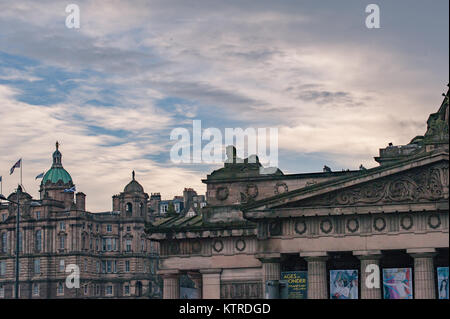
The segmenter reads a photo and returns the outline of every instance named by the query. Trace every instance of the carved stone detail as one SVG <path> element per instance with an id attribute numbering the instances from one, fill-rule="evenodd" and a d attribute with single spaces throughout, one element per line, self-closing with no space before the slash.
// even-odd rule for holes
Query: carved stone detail
<path id="1" fill-rule="evenodd" d="M 263 297 L 262 284 L 259 282 L 221 282 L 221 299 L 260 299 Z"/>
<path id="2" fill-rule="evenodd" d="M 428 217 L 428 226 L 433 229 L 436 229 L 440 227 L 441 225 L 441 220 L 439 215 L 437 214 L 433 214 Z"/>
<path id="3" fill-rule="evenodd" d="M 248 198 L 255 199 L 258 195 L 258 188 L 256 184 L 248 184 L 246 187 L 246 194 Z"/>
<path id="4" fill-rule="evenodd" d="M 303 220 L 298 220 L 295 224 L 295 232 L 300 235 L 304 234 L 307 230 L 307 226 L 305 221 Z"/>
<path id="5" fill-rule="evenodd" d="M 273 236 L 278 236 L 282 235 L 282 225 L 281 221 L 274 221 L 270 223 L 269 226 L 270 235 Z"/>
<path id="6" fill-rule="evenodd" d="M 376 217 L 373 222 L 373 228 L 376 230 L 380 232 L 384 230 L 386 227 L 386 220 L 382 217 Z"/>
<path id="7" fill-rule="evenodd" d="M 412 228 L 413 224 L 413 219 L 411 215 L 405 215 L 401 217 L 400 224 L 403 229 L 408 230 Z"/>
<path id="8" fill-rule="evenodd" d="M 346 223 L 346 227 L 349 232 L 353 233 L 357 231 L 358 231 L 359 227 L 359 222 L 357 218 L 349 218 Z"/>
<path id="9" fill-rule="evenodd" d="M 333 228 L 333 227 L 332 223 L 330 219 L 325 219 L 320 222 L 320 228 L 323 233 L 327 234 L 331 232 Z"/>
<path id="10" fill-rule="evenodd" d="M 217 199 L 222 201 L 227 199 L 229 195 L 229 191 L 227 187 L 221 186 L 223 187 L 218 187 L 216 191 L 216 199 Z"/>
<path id="11" fill-rule="evenodd" d="M 387 177 L 378 181 L 366 183 L 360 186 L 351 187 L 347 189 L 332 192 L 309 199 L 300 202 L 301 206 L 333 206 L 363 204 L 374 204 L 411 201 L 419 202 L 426 201 L 433 201 L 445 198 L 449 194 L 445 194 L 448 189 L 448 176 L 446 176 L 448 169 L 448 165 L 442 164 L 426 168 L 414 169 L 404 174 L 397 176 Z M 291 203 L 285 206 L 298 206 L 298 204 Z"/>
<path id="12" fill-rule="evenodd" d="M 220 240 L 215 240 L 213 244 L 213 250 L 218 253 L 222 251 L 224 247 L 224 245 L 222 241 Z"/>
<path id="13" fill-rule="evenodd" d="M 281 194 L 287 192 L 288 192 L 288 188 L 287 184 L 283 182 L 280 182 L 275 185 L 274 190 L 275 195 Z"/>
<path id="14" fill-rule="evenodd" d="M 238 251 L 244 251 L 246 247 L 246 244 L 244 240 L 242 239 L 238 239 L 236 242 L 235 246 Z"/>

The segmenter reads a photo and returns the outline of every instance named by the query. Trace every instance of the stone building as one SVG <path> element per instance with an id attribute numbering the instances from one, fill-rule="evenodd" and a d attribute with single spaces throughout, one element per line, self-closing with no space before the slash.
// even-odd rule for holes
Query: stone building
<path id="1" fill-rule="evenodd" d="M 150 218 L 147 207 L 148 196 L 133 174 L 132 180 L 119 195 L 113 196 L 113 208 L 112 212 L 93 213 L 87 212 L 85 205 L 86 195 L 81 193 L 68 192 L 74 185 L 72 178 L 62 165 L 62 155 L 57 146 L 53 156 L 53 165 L 43 178 L 40 188 L 40 200 L 35 200 L 26 192 L 19 193 L 20 205 L 20 231 L 19 235 L 20 247 L 20 281 L 19 298 L 160 298 L 160 286 L 156 274 L 158 263 L 158 244 L 148 240 L 144 232 L 145 224 Z M 15 264 L 16 223 L 17 205 L 1 203 L 0 208 L 0 298 L 14 298 Z M 68 288 L 65 284 L 66 278 L 71 272 L 65 272 L 70 264 L 78 266 L 80 273 L 80 288 Z M 13 193 L 7 198 L 17 203 L 17 193 Z"/>
<path id="2" fill-rule="evenodd" d="M 438 266 L 448 270 L 448 250 L 449 182 L 448 159 L 449 153 L 448 116 L 448 92 L 438 112 L 430 115 L 425 135 L 416 137 L 406 146 L 390 146 L 380 150 L 380 155 L 374 159 L 381 165 L 374 168 L 351 171 L 333 172 L 327 169 L 323 172 L 304 174 L 284 174 L 279 170 L 270 176 L 261 174 L 261 165 L 256 158 L 238 161 L 235 155 L 203 181 L 207 186 L 207 204 L 201 216 L 190 216 L 166 218 L 151 224 L 146 230 L 150 238 L 160 243 L 160 273 L 164 280 L 163 298 L 180 298 L 180 277 L 189 276 L 198 291 L 197 298 L 261 298 L 281 291 L 273 288 L 280 284 L 281 274 L 289 272 L 305 272 L 307 280 L 306 291 L 307 298 L 318 299 L 345 297 L 347 287 L 357 291 L 356 298 L 436 298 L 438 290 L 437 273 Z M 331 280 L 334 271 L 347 270 L 356 275 L 350 284 L 342 278 Z M 373 272 L 366 272 L 368 264 L 381 272 L 373 281 L 375 286 L 366 286 L 366 278 Z M 389 291 L 389 285 L 396 285 L 400 292 L 398 297 Z M 401 275 L 392 278 L 387 277 L 396 271 Z"/>

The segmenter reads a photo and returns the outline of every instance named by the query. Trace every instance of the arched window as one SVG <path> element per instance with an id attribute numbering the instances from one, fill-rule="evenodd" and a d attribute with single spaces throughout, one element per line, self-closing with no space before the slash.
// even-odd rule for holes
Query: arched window
<path id="1" fill-rule="evenodd" d="M 42 248 L 42 234 L 41 230 L 37 230 L 35 236 L 35 248 L 37 252 L 40 252 Z"/>
<path id="2" fill-rule="evenodd" d="M 142 283 L 139 281 L 137 281 L 136 284 L 136 296 L 138 297 L 142 296 Z"/>
<path id="3" fill-rule="evenodd" d="M 144 204 L 142 203 L 140 203 L 140 216 L 144 216 Z"/>
<path id="4" fill-rule="evenodd" d="M 126 206 L 126 211 L 127 215 L 131 215 L 132 213 L 132 205 L 131 203 L 127 203 Z"/>

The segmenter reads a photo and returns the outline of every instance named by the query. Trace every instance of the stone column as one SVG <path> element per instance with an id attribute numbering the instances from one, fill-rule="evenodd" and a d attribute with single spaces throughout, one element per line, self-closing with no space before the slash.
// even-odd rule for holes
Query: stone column
<path id="1" fill-rule="evenodd" d="M 382 256 L 381 251 L 354 251 L 353 254 L 359 258 L 360 262 L 360 288 L 361 286 L 360 295 L 361 299 L 382 299 L 381 284 L 381 277 L 380 260 Z M 374 278 L 375 282 L 369 279 L 369 285 L 371 282 L 374 286 L 369 286 L 365 283 L 369 275 Z M 367 266 L 374 265 L 376 266 L 375 270 Z"/>
<path id="2" fill-rule="evenodd" d="M 262 265 L 262 270 L 263 298 L 266 298 L 266 285 L 267 281 L 271 280 L 280 281 L 280 275 L 281 266 L 280 268 L 281 255 L 278 253 L 272 253 L 270 254 L 258 254 L 256 257 L 261 261 Z"/>
<path id="3" fill-rule="evenodd" d="M 202 275 L 202 299 L 220 299 L 220 285 L 221 275 L 222 269 L 205 269 L 199 271 Z"/>
<path id="4" fill-rule="evenodd" d="M 436 254 L 436 249 L 408 249 L 407 251 L 414 259 L 414 284 L 413 282 L 414 290 L 414 299 L 435 299 L 436 297 L 435 289 L 434 270 L 434 265 L 433 258 Z"/>
<path id="5" fill-rule="evenodd" d="M 301 256 L 305 258 L 307 262 L 308 272 L 308 284 L 307 295 L 308 299 L 328 299 L 328 295 L 327 274 L 326 262 L 328 258 L 326 252 L 319 252 L 317 253 L 301 253 Z"/>
<path id="6" fill-rule="evenodd" d="M 179 299 L 180 297 L 179 280 L 179 274 L 178 270 L 162 270 L 157 273 L 162 276 L 163 280 L 163 299 Z"/>

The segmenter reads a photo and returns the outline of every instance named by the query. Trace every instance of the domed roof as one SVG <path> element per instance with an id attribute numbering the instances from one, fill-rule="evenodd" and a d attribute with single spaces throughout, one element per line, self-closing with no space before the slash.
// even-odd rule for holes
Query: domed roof
<path id="1" fill-rule="evenodd" d="M 143 187 L 135 180 L 135 173 L 133 170 L 132 177 L 132 181 L 124 188 L 124 192 L 126 193 L 137 192 L 143 193 L 144 191 Z"/>
<path id="2" fill-rule="evenodd" d="M 56 184 L 61 180 L 63 184 L 67 184 L 73 181 L 70 175 L 65 169 L 61 167 L 62 168 L 52 168 L 48 171 L 46 173 L 43 178 L 42 183 L 45 185 L 49 180 L 52 184 Z"/>
<path id="3" fill-rule="evenodd" d="M 68 184 L 73 183 L 72 179 L 69 173 L 63 168 L 62 163 L 62 155 L 59 149 L 59 144 L 60 143 L 56 142 L 56 150 L 53 154 L 53 164 L 50 170 L 46 172 L 42 180 L 42 186 L 49 182 L 53 184 L 57 184 L 60 180 L 64 184 Z"/>

